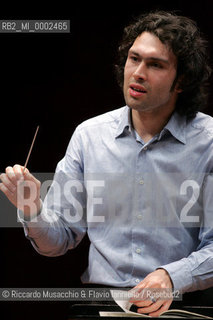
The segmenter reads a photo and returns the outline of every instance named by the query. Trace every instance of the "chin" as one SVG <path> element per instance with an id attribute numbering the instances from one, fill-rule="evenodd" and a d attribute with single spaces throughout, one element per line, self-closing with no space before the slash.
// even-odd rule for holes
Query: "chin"
<path id="1" fill-rule="evenodd" d="M 145 111 L 149 108 L 145 108 L 140 105 L 139 105 L 132 103 L 127 103 L 128 107 L 129 107 L 134 110 L 141 111 Z"/>

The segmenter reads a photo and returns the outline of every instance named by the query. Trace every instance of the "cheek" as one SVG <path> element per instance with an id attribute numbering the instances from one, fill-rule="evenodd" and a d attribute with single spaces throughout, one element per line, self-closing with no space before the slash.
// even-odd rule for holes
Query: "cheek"
<path id="1" fill-rule="evenodd" d="M 124 78 L 127 78 L 129 71 L 129 70 L 125 65 L 124 72 Z"/>
<path id="2" fill-rule="evenodd" d="M 124 72 L 124 88 L 128 85 L 129 79 L 129 73 L 127 69 L 125 67 Z"/>
<path id="3" fill-rule="evenodd" d="M 152 86 L 163 93 L 163 92 L 166 93 L 170 92 L 171 89 L 175 78 L 171 77 L 170 77 L 167 75 L 166 75 L 162 77 L 153 77 L 152 80 Z"/>
<path id="4" fill-rule="evenodd" d="M 135 68 L 127 62 L 124 69 L 124 77 L 128 79 L 129 78 L 131 77 L 135 70 Z"/>

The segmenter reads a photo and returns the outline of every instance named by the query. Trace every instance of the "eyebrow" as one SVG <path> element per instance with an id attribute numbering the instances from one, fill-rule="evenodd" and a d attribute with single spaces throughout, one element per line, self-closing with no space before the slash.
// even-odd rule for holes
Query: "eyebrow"
<path id="1" fill-rule="evenodd" d="M 162 62 L 168 64 L 169 64 L 169 61 L 166 59 L 155 57 L 150 56 L 150 57 L 144 59 L 147 60 L 153 60 L 158 62 Z M 128 56 L 130 54 L 134 54 L 136 56 L 140 57 L 140 56 L 137 52 L 133 50 L 129 50 Z"/>

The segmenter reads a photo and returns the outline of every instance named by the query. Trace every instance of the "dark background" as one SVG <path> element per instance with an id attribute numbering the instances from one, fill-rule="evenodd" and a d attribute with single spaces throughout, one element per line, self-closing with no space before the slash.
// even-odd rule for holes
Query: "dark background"
<path id="1" fill-rule="evenodd" d="M 0 172 L 4 171 L 7 165 L 24 164 L 36 127 L 39 123 L 40 128 L 28 167 L 33 172 L 54 172 L 57 163 L 63 156 L 74 129 L 79 123 L 88 118 L 124 105 L 122 94 L 115 80 L 113 66 L 115 59 L 117 46 L 122 34 L 123 27 L 131 21 L 134 16 L 151 9 L 177 10 L 181 14 L 186 15 L 197 21 L 199 27 L 206 35 L 210 42 L 210 48 L 213 48 L 213 25 L 212 0 L 204 0 L 200 2 L 182 1 L 136 1 L 109 2 L 69 1 L 69 6 L 61 1 L 57 4 L 52 4 L 45 7 L 31 4 L 26 6 L 20 4 L 16 7 L 12 6 L 0 10 L 0 19 L 70 19 L 70 34 L 0 34 L 0 148 L 1 152 L 0 163 Z M 22 228 L 1 228 L 0 232 L 1 248 L 1 287 L 39 287 L 80 287 L 80 276 L 87 264 L 88 240 L 86 239 L 74 250 L 61 257 L 53 258 L 44 257 L 36 253 L 28 240 L 26 240 Z M 27 302 L 17 303 L 5 302 L 0 304 L 0 319 L 66 319 L 68 304 L 56 302 L 36 303 Z M 213 115 L 211 94 L 207 114 Z M 6 216 L 7 212 L 0 208 L 1 214 Z M 12 214 L 17 214 L 13 209 Z"/>

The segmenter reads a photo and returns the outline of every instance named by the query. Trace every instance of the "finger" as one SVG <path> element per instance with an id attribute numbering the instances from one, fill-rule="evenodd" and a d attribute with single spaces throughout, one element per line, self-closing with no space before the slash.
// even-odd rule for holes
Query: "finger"
<path id="1" fill-rule="evenodd" d="M 16 164 L 16 165 L 13 166 L 13 170 L 15 174 L 17 180 L 22 180 L 24 179 L 23 175 L 23 171 L 22 166 Z"/>
<path id="2" fill-rule="evenodd" d="M 15 186 L 17 182 L 16 177 L 16 176 L 12 167 L 10 166 L 8 166 L 5 170 L 6 173 L 8 177 L 12 182 Z"/>
<path id="3" fill-rule="evenodd" d="M 0 176 L 0 178 L 5 187 L 12 193 L 14 193 L 16 191 L 16 187 L 11 181 L 5 173 L 2 173 Z"/>
<path id="4" fill-rule="evenodd" d="M 140 287 L 137 286 L 132 289 L 132 296 L 129 301 L 135 304 L 137 303 L 135 302 L 145 301 L 150 300 L 149 298 L 147 289 L 150 289 L 150 282 L 144 281 L 145 282 L 141 282 Z"/>
<path id="5" fill-rule="evenodd" d="M 36 180 L 35 176 L 30 173 L 28 169 L 25 169 L 24 174 L 24 179 L 27 180 L 33 181 L 36 185 L 37 188 L 40 188 L 41 184 L 41 183 L 37 178 Z"/>
<path id="6" fill-rule="evenodd" d="M 131 290 L 137 289 L 138 290 L 142 289 L 146 286 L 146 282 L 144 281 L 142 281 L 136 286 Z"/>
<path id="7" fill-rule="evenodd" d="M 135 296 L 135 299 L 134 304 L 139 307 L 144 307 L 149 306 L 156 302 L 157 301 L 153 298 L 155 297 L 150 296 L 150 290 L 146 291 L 148 290 L 145 288 L 141 291 L 143 292 L 140 292 L 138 296 Z"/>
<path id="8" fill-rule="evenodd" d="M 157 302 L 153 303 L 149 306 L 147 307 L 140 308 L 136 311 L 139 313 L 148 313 L 148 314 L 156 311 L 161 307 L 164 302 L 163 300 L 158 300 Z"/>
<path id="9" fill-rule="evenodd" d="M 24 175 L 29 173 L 29 171 L 26 167 L 22 166 L 21 165 L 21 169 L 24 176 L 26 176 Z"/>
<path id="10" fill-rule="evenodd" d="M 31 174 L 27 168 L 26 167 L 23 173 L 25 181 L 26 180 L 35 180 L 35 177 Z M 24 169 L 24 167 L 21 168 Z"/>
<path id="11" fill-rule="evenodd" d="M 26 168 L 23 167 L 25 166 L 20 166 L 21 172 L 24 177 L 25 180 L 32 180 L 37 183 L 39 183 L 41 182 L 37 179 L 36 179 L 34 175 L 30 173 L 30 171 Z"/>
<path id="12" fill-rule="evenodd" d="M 131 299 L 130 297 L 129 301 L 133 303 L 138 301 L 139 300 L 143 300 L 143 290 L 146 285 L 146 284 L 141 282 L 141 283 L 130 290 Z"/>
<path id="13" fill-rule="evenodd" d="M 134 302 L 134 306 L 135 305 L 138 307 L 146 307 L 151 305 L 152 304 L 154 303 L 150 300 L 141 300 L 143 301 L 138 301 Z"/>
<path id="14" fill-rule="evenodd" d="M 10 191 L 3 183 L 0 183 L 0 190 L 9 198 L 13 196 L 14 194 L 11 192 Z"/>
<path id="15" fill-rule="evenodd" d="M 172 300 L 170 300 L 165 302 L 164 302 L 161 308 L 155 312 L 150 313 L 149 315 L 153 317 L 157 317 L 163 312 L 169 309 L 170 306 L 172 302 Z"/>

